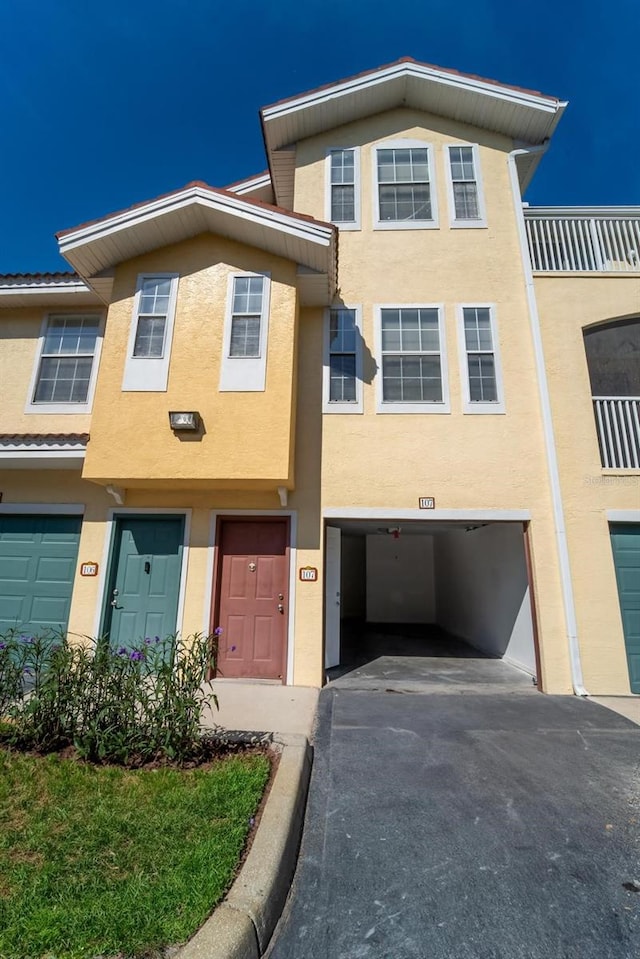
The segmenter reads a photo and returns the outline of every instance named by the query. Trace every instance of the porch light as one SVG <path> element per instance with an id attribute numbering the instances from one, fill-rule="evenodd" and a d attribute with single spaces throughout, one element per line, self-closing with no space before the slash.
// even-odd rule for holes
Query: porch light
<path id="1" fill-rule="evenodd" d="M 170 411 L 169 416 L 170 426 L 173 431 L 193 431 L 198 430 L 200 423 L 200 417 L 198 412 L 194 411 Z"/>

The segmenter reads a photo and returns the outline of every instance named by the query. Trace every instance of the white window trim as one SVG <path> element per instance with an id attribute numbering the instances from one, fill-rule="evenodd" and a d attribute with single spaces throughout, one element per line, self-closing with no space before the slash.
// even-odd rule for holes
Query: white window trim
<path id="1" fill-rule="evenodd" d="M 504 414 L 506 411 L 505 407 L 503 382 L 495 304 L 490 303 L 474 302 L 474 303 L 457 304 L 458 345 L 463 402 L 463 412 L 471 414 Z M 470 398 L 470 390 L 464 322 L 464 308 L 489 309 L 491 327 L 496 385 L 498 400 L 494 402 L 472 402 Z"/>
<path id="2" fill-rule="evenodd" d="M 376 377 L 377 384 L 376 391 L 376 412 L 384 414 L 447 414 L 451 412 L 449 390 L 444 308 L 443 303 L 393 303 L 374 305 L 375 327 L 375 341 L 376 361 L 378 369 Z M 435 402 L 404 403 L 383 400 L 382 349 L 381 322 L 381 312 L 386 309 L 435 309 L 438 313 L 442 386 L 442 402 Z"/>
<path id="3" fill-rule="evenodd" d="M 486 211 L 478 145 L 460 142 L 447 144 L 443 147 L 445 156 L 445 169 L 449 209 L 450 227 L 454 229 L 460 228 L 469 229 L 487 229 Z M 478 219 L 468 220 L 458 220 L 455 216 L 455 203 L 453 189 L 453 179 L 451 170 L 450 147 L 471 147 L 473 154 L 474 169 L 477 192 L 478 209 L 480 215 Z"/>
<path id="4" fill-rule="evenodd" d="M 363 414 L 362 353 L 362 313 L 361 306 L 343 304 L 335 309 L 354 310 L 357 333 L 355 354 L 356 380 L 356 399 L 352 402 L 338 402 L 330 401 L 330 319 L 331 309 L 324 310 L 323 348 L 323 413 L 354 414 Z"/>
<path id="5" fill-rule="evenodd" d="M 42 320 L 33 368 L 24 413 L 29 414 L 82 414 L 91 413 L 101 353 L 104 332 L 105 320 L 104 313 L 89 309 L 82 310 L 78 309 L 72 310 L 60 309 L 47 311 Z M 50 317 L 73 315 L 98 317 L 99 323 L 95 346 L 86 403 L 34 403 L 33 399 L 38 381 L 43 348 Z"/>
<path id="6" fill-rule="evenodd" d="M 372 177 L 373 225 L 375 230 L 420 230 L 435 229 L 439 228 L 439 222 L 434 151 L 432 144 L 424 141 L 409 139 L 395 139 L 386 141 L 379 141 L 372 147 Z M 414 148 L 427 149 L 430 175 L 430 194 L 432 214 L 432 219 L 419 221 L 409 220 L 395 221 L 381 220 L 379 214 L 379 191 L 377 161 L 378 149 L 412 149 Z"/>
<path id="7" fill-rule="evenodd" d="M 336 225 L 340 231 L 352 231 L 361 229 L 361 189 L 360 166 L 360 148 L 356 146 L 337 147 L 328 148 L 325 161 L 325 220 Z M 334 152 L 341 152 L 351 150 L 354 155 L 354 221 L 348 222 L 331 220 L 332 209 L 331 156 Z"/>
<path id="8" fill-rule="evenodd" d="M 122 392 L 167 392 L 170 359 L 175 321 L 179 273 L 145 273 L 138 276 L 131 320 L 125 367 L 122 385 Z M 134 351 L 138 322 L 140 301 L 143 282 L 148 279 L 169 279 L 171 283 L 169 300 L 166 319 L 164 346 L 162 357 L 135 357 Z"/>
<path id="9" fill-rule="evenodd" d="M 266 364 L 267 358 L 271 276 L 270 272 L 235 272 L 228 275 L 226 304 L 223 335 L 223 349 L 221 361 L 220 383 L 219 388 L 221 392 L 263 392 L 266 387 Z M 243 277 L 264 277 L 262 307 L 260 323 L 259 357 L 230 356 L 231 332 L 233 309 L 233 295 L 235 279 Z"/>

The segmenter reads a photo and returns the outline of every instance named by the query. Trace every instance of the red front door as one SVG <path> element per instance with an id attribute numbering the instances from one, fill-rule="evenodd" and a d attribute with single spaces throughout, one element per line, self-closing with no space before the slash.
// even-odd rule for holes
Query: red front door
<path id="1" fill-rule="evenodd" d="M 218 556 L 218 598 L 216 624 L 222 627 L 218 655 L 218 675 L 224 678 L 284 679 L 285 673 L 288 608 L 288 520 L 279 518 L 247 520 L 225 519 L 220 521 Z"/>

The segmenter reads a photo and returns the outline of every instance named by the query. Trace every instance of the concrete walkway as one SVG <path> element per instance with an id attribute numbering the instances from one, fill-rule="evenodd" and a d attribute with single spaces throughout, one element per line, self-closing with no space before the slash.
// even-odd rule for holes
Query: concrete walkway
<path id="1" fill-rule="evenodd" d="M 292 891 L 268 953 L 269 959 L 636 959 L 640 954 L 640 728 L 616 713 L 577 698 L 541 696 L 518 672 L 497 661 L 471 659 L 456 684 L 444 678 L 450 666 L 431 663 L 430 676 L 389 676 L 390 663 L 369 664 L 369 675 L 344 676 L 321 692 L 311 788 L 300 858 Z"/>

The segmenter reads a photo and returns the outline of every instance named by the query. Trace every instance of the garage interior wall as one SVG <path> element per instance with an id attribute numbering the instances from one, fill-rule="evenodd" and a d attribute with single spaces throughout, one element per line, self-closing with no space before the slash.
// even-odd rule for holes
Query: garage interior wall
<path id="1" fill-rule="evenodd" d="M 436 573 L 438 604 L 438 622 L 443 628 L 489 654 L 498 656 L 533 673 L 536 669 L 530 598 L 522 528 L 516 524 L 494 524 L 469 531 L 452 531 L 436 539 Z"/>
<path id="2" fill-rule="evenodd" d="M 379 534 L 342 536 L 341 589 L 341 617 L 371 623 L 434 624 L 492 656 L 499 656 L 535 675 L 536 668 L 533 629 L 522 525 L 514 523 L 439 531 L 432 535 L 401 532 L 399 538 Z"/>

